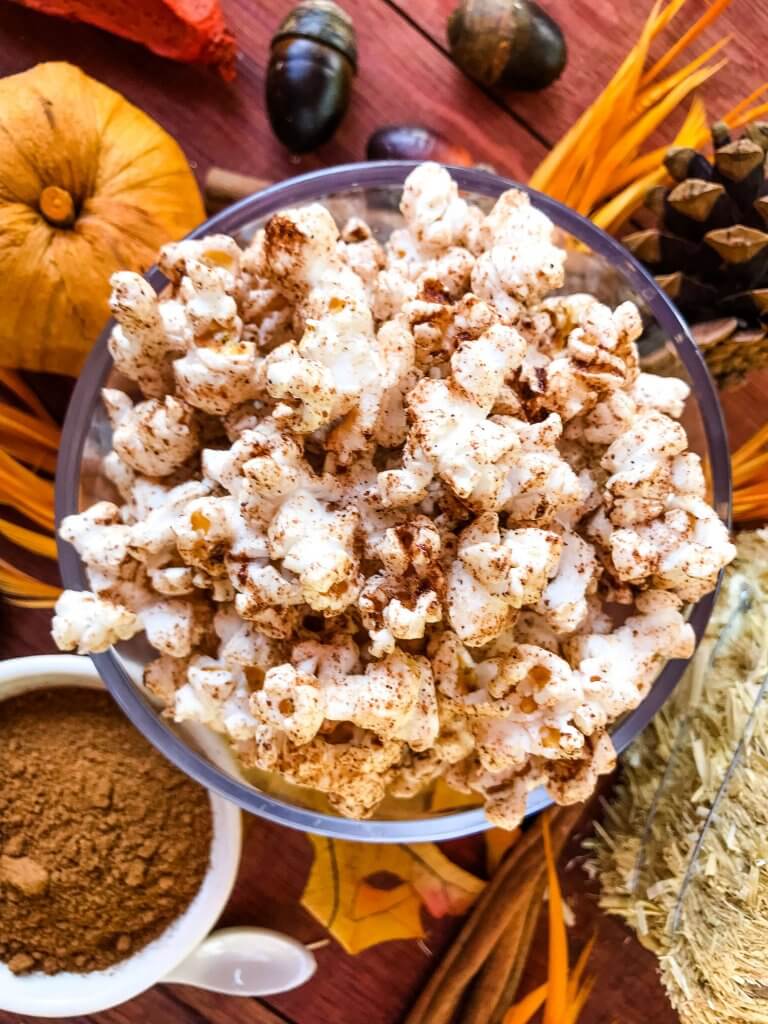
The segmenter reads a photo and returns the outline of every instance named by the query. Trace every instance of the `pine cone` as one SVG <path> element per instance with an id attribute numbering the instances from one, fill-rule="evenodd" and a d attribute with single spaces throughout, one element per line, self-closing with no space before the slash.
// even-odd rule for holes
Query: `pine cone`
<path id="1" fill-rule="evenodd" d="M 742 137 L 733 142 L 726 126 L 718 122 L 712 129 L 714 155 L 712 162 L 692 148 L 670 148 L 663 163 L 676 184 L 669 188 L 660 187 L 649 192 L 645 205 L 655 214 L 658 226 L 627 235 L 622 242 L 645 265 L 688 320 L 720 387 L 742 379 L 748 371 L 768 364 L 768 186 L 765 169 L 768 146 L 768 122 L 757 122 L 747 127 Z"/>

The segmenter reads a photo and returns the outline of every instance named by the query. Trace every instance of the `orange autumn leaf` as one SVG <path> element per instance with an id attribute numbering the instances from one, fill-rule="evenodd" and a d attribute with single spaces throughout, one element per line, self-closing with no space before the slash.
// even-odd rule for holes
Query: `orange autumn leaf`
<path id="1" fill-rule="evenodd" d="M 421 938 L 424 934 L 421 913 L 422 906 L 434 916 L 465 913 L 484 887 L 485 883 L 448 860 L 434 844 L 402 844 L 382 845 L 350 842 L 309 835 L 314 851 L 314 860 L 302 897 L 302 905 L 329 930 L 346 951 L 353 954 L 378 943 L 398 939 Z M 401 883 L 386 889 L 376 886 L 371 880 L 382 873 L 395 876 Z"/>
<path id="2" fill-rule="evenodd" d="M 485 882 L 453 863 L 432 843 L 399 846 L 412 864 L 411 883 L 431 915 L 438 918 L 448 915 L 461 915 L 469 909 L 485 886 Z M 389 868 L 394 873 L 402 877 L 401 873 Z"/>

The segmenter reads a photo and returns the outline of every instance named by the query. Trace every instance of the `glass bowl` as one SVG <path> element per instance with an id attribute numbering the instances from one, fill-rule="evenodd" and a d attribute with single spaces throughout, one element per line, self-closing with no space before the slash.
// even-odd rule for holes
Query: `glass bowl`
<path id="1" fill-rule="evenodd" d="M 246 781 L 225 749 L 200 727 L 178 727 L 164 718 L 139 684 L 141 664 L 151 656 L 146 642 L 134 640 L 92 657 L 113 697 L 141 732 L 184 772 L 253 813 L 288 826 L 325 835 L 363 841 L 433 841 L 473 833 L 488 827 L 481 807 L 437 812 L 402 802 L 369 820 L 349 820 L 318 808 L 315 794 L 293 788 Z M 465 196 L 487 208 L 507 187 L 523 188 L 557 226 L 569 251 L 565 291 L 588 291 L 612 305 L 630 297 L 640 305 L 657 358 L 660 345 L 666 349 L 663 365 L 688 381 L 692 390 L 684 418 L 692 448 L 703 457 L 712 499 L 718 514 L 727 521 L 730 513 L 730 466 L 728 445 L 716 392 L 701 355 L 678 312 L 652 279 L 622 246 L 575 212 L 539 193 L 483 170 L 451 167 L 450 171 Z M 194 238 L 219 231 L 246 243 L 270 215 L 281 208 L 317 201 L 325 202 L 339 222 L 352 215 L 362 216 L 382 241 L 401 220 L 397 204 L 404 180 L 416 163 L 401 161 L 355 164 L 317 171 L 275 185 L 226 209 L 190 234 Z M 75 389 L 64 426 L 56 480 L 56 521 L 114 493 L 101 471 L 101 460 L 110 447 L 111 431 L 100 401 L 100 389 L 115 377 L 107 347 L 110 322 L 93 349 Z M 620 752 L 645 726 L 672 691 L 685 668 L 682 660 L 667 662 L 643 703 L 615 726 L 611 736 Z M 83 569 L 74 548 L 59 542 L 59 559 L 64 586 L 78 590 L 86 587 Z M 699 641 L 715 601 L 711 593 L 690 609 L 690 620 Z M 552 802 L 542 789 L 531 794 L 527 810 L 532 814 Z M 156 268 L 147 277 L 158 291 L 166 281 Z"/>

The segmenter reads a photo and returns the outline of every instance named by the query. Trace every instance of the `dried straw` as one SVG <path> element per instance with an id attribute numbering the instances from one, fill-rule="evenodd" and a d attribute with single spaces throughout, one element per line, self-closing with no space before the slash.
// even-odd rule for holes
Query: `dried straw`
<path id="1" fill-rule="evenodd" d="M 729 573 L 704 643 L 677 694 L 625 756 L 623 778 L 606 813 L 605 829 L 593 843 L 593 867 L 602 883 L 601 907 L 626 919 L 642 943 L 658 954 L 663 983 L 684 1024 L 764 1024 L 768 1019 L 768 700 L 762 698 L 761 686 L 768 675 L 768 529 L 739 535 L 737 559 Z M 719 803 L 715 799 L 734 759 L 733 774 Z M 733 759 L 741 737 L 745 737 L 741 757 Z M 692 863 L 693 868 L 687 888 L 682 884 Z M 752 601 L 745 603 L 742 595 L 751 588 Z M 714 805 L 710 826 L 701 829 Z M 702 847 L 693 859 L 698 840 Z"/>

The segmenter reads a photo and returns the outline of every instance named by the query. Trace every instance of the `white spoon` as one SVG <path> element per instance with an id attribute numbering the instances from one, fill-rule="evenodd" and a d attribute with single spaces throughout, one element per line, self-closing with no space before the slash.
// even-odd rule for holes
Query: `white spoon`
<path id="1" fill-rule="evenodd" d="M 209 935 L 193 952 L 164 978 L 165 982 L 181 983 L 224 994 L 242 996 L 261 996 L 280 993 L 300 986 L 312 976 L 316 968 L 315 956 L 296 940 L 280 933 L 266 929 L 246 927 L 219 929 Z"/>

